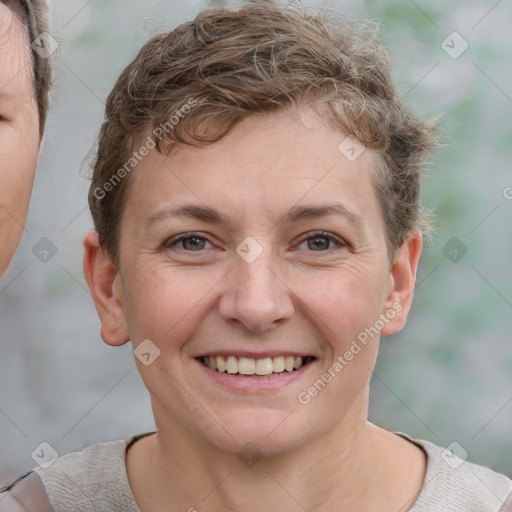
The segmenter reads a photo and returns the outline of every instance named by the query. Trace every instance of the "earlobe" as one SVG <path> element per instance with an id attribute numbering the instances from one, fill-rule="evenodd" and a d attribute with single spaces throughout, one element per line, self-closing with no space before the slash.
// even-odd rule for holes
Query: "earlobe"
<path id="1" fill-rule="evenodd" d="M 98 233 L 94 231 L 88 233 L 84 239 L 84 251 L 83 270 L 101 322 L 101 335 L 105 343 L 114 346 L 122 345 L 130 340 L 127 329 L 120 289 L 120 276 L 99 243 Z"/>
<path id="2" fill-rule="evenodd" d="M 418 265 L 422 249 L 422 235 L 420 231 L 416 230 L 411 233 L 407 239 L 397 251 L 395 257 L 390 273 L 390 287 L 382 313 L 387 317 L 388 321 L 381 331 L 381 335 L 390 335 L 399 331 L 405 326 L 410 309 L 414 293 Z"/>

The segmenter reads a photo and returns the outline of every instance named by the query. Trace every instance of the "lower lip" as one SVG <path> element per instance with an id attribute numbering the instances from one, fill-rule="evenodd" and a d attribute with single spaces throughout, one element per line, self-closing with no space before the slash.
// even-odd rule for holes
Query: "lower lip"
<path id="1" fill-rule="evenodd" d="M 242 376 L 235 374 L 222 373 L 208 367 L 195 358 L 196 362 L 207 376 L 220 385 L 229 389 L 249 393 L 267 392 L 279 390 L 297 381 L 307 373 L 317 360 L 310 361 L 299 369 L 292 372 L 284 372 L 280 375 L 268 376 Z"/>

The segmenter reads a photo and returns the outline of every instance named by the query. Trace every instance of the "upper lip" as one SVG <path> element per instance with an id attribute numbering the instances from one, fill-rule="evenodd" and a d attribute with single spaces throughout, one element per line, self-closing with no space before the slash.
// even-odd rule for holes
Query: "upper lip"
<path id="1" fill-rule="evenodd" d="M 309 353 L 285 350 L 276 350 L 261 352 L 255 352 L 247 350 L 240 350 L 230 349 L 228 350 L 223 350 L 209 351 L 201 354 L 195 357 L 201 357 L 205 356 L 210 357 L 223 356 L 225 357 L 230 356 L 234 356 L 238 358 L 244 357 L 246 358 L 259 359 L 272 358 L 281 356 L 288 357 L 286 356 L 301 357 L 316 357 Z"/>

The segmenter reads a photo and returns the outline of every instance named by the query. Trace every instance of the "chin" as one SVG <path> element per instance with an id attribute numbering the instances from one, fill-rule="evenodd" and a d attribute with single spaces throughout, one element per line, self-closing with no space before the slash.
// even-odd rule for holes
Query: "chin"
<path id="1" fill-rule="evenodd" d="M 297 414 L 289 410 L 278 410 L 274 409 L 264 410 L 260 408 L 245 410 L 238 409 L 231 414 L 216 418 L 223 427 L 216 428 L 217 436 L 206 435 L 207 440 L 221 450 L 236 455 L 240 458 L 246 452 L 254 451 L 260 455 L 277 455 L 285 453 L 304 441 L 308 426 L 297 420 Z"/>

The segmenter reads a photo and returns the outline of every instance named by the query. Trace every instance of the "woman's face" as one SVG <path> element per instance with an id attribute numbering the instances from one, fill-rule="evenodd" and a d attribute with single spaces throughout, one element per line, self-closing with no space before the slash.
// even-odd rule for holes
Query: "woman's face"
<path id="1" fill-rule="evenodd" d="M 372 151 L 366 150 L 354 161 L 351 147 L 339 146 L 346 136 L 309 118 L 301 123 L 286 113 L 249 117 L 221 142 L 200 148 L 182 146 L 169 157 L 152 150 L 133 172 L 124 208 L 120 241 L 120 273 L 116 276 L 102 255 L 96 265 L 96 283 L 91 279 L 93 235 L 86 237 L 85 269 L 102 321 L 102 337 L 113 346 L 132 340 L 142 377 L 150 393 L 158 431 L 187 432 L 233 453 L 249 442 L 270 453 L 282 451 L 339 427 L 366 420 L 368 387 L 378 350 L 379 335 L 367 336 L 367 343 L 351 349 L 358 335 L 377 325 L 386 335 L 402 328 L 411 300 L 411 283 L 421 248 L 421 236 L 416 236 L 411 255 L 406 248 L 399 252 L 393 270 L 387 256 L 383 219 L 371 181 Z M 203 355 L 247 357 L 240 368 L 252 368 L 252 360 L 286 356 L 314 356 L 314 360 L 295 372 L 284 371 L 280 376 L 245 376 L 219 372 L 205 366 L 202 361 Z M 331 375 L 330 382 L 317 392 L 308 391 L 324 374 Z M 193 232 L 195 237 L 176 242 L 177 235 Z M 321 215 L 319 209 L 333 209 Z"/>
<path id="2" fill-rule="evenodd" d="M 0 237 L 2 241 L 0 255 L 0 276 L 5 272 L 23 232 L 38 159 L 40 140 L 37 105 L 34 97 L 31 52 L 26 31 L 19 20 L 10 9 L 0 3 Z"/>

